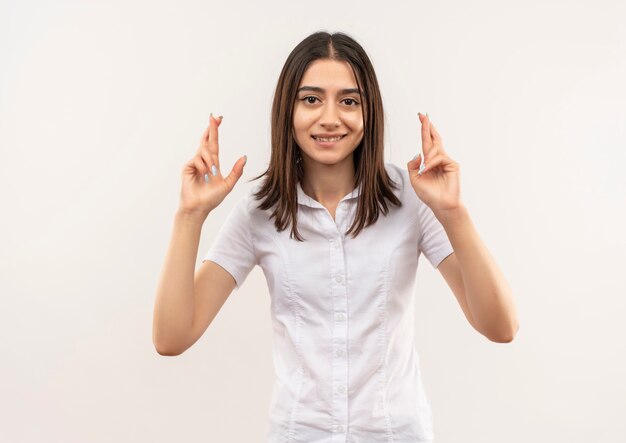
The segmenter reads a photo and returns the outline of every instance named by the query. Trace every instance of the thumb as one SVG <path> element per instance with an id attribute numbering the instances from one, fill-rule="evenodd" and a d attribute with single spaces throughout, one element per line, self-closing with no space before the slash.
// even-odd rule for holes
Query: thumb
<path id="1" fill-rule="evenodd" d="M 224 179 L 228 186 L 229 190 L 232 190 L 235 185 L 243 173 L 243 168 L 247 160 L 247 155 L 244 156 L 237 160 L 234 165 L 227 177 Z"/>

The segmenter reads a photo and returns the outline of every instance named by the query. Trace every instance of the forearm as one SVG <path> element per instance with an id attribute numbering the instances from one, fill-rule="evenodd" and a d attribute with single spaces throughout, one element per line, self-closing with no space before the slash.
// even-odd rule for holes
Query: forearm
<path id="1" fill-rule="evenodd" d="M 178 211 L 175 216 L 172 235 L 161 273 L 155 303 L 153 326 L 153 342 L 159 353 L 175 353 L 185 342 L 191 330 L 194 314 L 194 281 L 195 267 L 202 227 L 206 216 L 188 214 Z"/>
<path id="2" fill-rule="evenodd" d="M 503 274 L 480 237 L 472 221 L 466 208 L 462 205 L 458 210 L 441 213 L 435 215 L 442 224 L 451 243 L 460 266 L 463 278 L 465 297 L 476 327 L 485 336 L 495 341 L 511 341 L 519 328 L 515 304 L 511 289 Z"/>

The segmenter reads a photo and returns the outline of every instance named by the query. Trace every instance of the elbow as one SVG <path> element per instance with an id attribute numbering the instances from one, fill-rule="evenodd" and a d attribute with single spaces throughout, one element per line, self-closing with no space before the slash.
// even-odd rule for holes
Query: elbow
<path id="1" fill-rule="evenodd" d="M 519 329 L 519 323 L 516 323 L 510 330 L 505 333 L 500 332 L 499 334 L 493 335 L 487 335 L 487 338 L 491 341 L 497 343 L 509 343 L 513 341 Z"/>
<path id="2" fill-rule="evenodd" d="M 514 337 L 513 335 L 505 335 L 507 336 L 489 337 L 488 338 L 489 340 L 496 343 L 509 343 L 513 341 Z"/>
<path id="3" fill-rule="evenodd" d="M 176 350 L 169 348 L 165 347 L 154 344 L 156 351 L 159 355 L 166 356 L 177 356 L 183 353 L 178 350 Z"/>
<path id="4" fill-rule="evenodd" d="M 166 356 L 176 356 L 182 354 L 182 351 L 176 347 L 169 344 L 164 343 L 163 340 L 156 340 L 156 333 L 153 337 L 153 345 L 156 351 L 159 355 Z"/>
<path id="5" fill-rule="evenodd" d="M 155 346 L 155 348 L 157 352 L 157 354 L 162 355 L 166 357 L 174 357 L 178 355 L 182 354 L 182 352 L 175 351 L 165 348 L 160 348 Z"/>

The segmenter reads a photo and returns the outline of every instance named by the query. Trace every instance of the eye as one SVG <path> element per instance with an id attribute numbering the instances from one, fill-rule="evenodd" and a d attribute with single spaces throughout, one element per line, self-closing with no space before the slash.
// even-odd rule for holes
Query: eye
<path id="1" fill-rule="evenodd" d="M 355 104 L 352 105 L 348 104 L 350 106 L 354 106 L 358 105 L 358 102 L 354 99 L 350 98 L 347 98 L 343 100 L 345 101 L 349 101 Z"/>
<path id="2" fill-rule="evenodd" d="M 309 104 L 314 104 L 316 99 L 317 100 L 318 100 L 317 97 L 311 96 L 307 96 L 303 98 L 302 97 L 301 101 L 304 101 Z M 312 99 L 313 101 L 309 100 Z"/>

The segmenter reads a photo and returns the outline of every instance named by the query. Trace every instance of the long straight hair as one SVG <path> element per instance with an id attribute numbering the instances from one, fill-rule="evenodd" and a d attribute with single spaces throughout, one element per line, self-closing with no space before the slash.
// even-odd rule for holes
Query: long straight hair
<path id="1" fill-rule="evenodd" d="M 254 196 L 258 200 L 264 199 L 257 207 L 264 210 L 275 206 L 270 218 L 275 218 L 275 227 L 280 233 L 291 224 L 290 238 L 295 237 L 299 241 L 304 241 L 297 229 L 297 183 L 302 181 L 304 174 L 300 151 L 293 134 L 293 111 L 299 84 L 309 64 L 318 59 L 328 59 L 348 62 L 355 75 L 363 109 L 363 139 L 353 153 L 355 172 L 355 186 L 361 186 L 354 221 L 346 234 L 352 233 L 353 239 L 366 227 L 376 222 L 381 211 L 385 216 L 389 210 L 387 199 L 392 205 L 403 206 L 392 190 L 399 186 L 391 180 L 384 167 L 384 117 L 381 93 L 372 63 L 364 50 L 353 38 L 343 33 L 316 32 L 308 36 L 295 47 L 287 58 L 279 77 L 274 95 L 271 116 L 271 159 L 266 171 L 250 180 L 266 177 Z"/>

